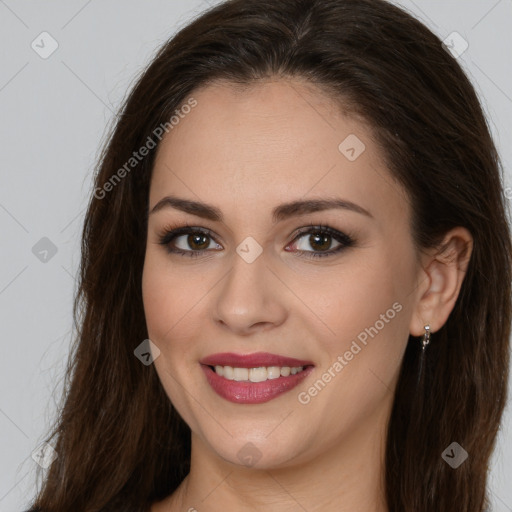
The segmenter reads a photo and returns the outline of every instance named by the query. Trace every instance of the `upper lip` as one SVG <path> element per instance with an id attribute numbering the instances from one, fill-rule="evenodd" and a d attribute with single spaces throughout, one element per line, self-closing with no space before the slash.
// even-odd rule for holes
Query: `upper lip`
<path id="1" fill-rule="evenodd" d="M 218 353 L 210 355 L 200 360 L 200 364 L 211 366 L 228 366 L 242 368 L 271 367 L 271 366 L 286 367 L 296 367 L 313 366 L 312 362 L 275 354 L 262 352 L 252 353 L 252 354 Z"/>

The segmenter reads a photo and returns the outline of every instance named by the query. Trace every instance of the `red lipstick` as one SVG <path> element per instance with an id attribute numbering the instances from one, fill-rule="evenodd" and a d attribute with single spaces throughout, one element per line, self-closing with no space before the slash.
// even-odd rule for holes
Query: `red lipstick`
<path id="1" fill-rule="evenodd" d="M 310 374 L 314 365 L 309 361 L 272 354 L 260 352 L 246 355 L 230 353 L 218 353 L 204 358 L 200 361 L 202 369 L 210 386 L 221 397 L 233 403 L 246 404 L 260 404 L 271 400 L 294 388 Z M 230 380 L 217 374 L 213 368 L 215 366 L 230 366 L 236 368 L 285 367 L 295 368 L 303 366 L 303 370 L 293 375 L 283 376 L 258 382 Z"/>

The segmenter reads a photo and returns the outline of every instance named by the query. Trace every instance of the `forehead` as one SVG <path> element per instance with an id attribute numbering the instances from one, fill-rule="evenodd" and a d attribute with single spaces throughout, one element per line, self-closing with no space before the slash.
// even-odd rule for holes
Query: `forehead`
<path id="1" fill-rule="evenodd" d="M 228 83 L 219 83 L 202 88 L 190 94 L 198 103 L 163 139 L 159 147 L 153 171 L 150 194 L 150 208 L 166 193 L 178 193 L 194 200 L 200 198 L 210 203 L 236 208 L 254 204 L 270 207 L 278 203 L 299 198 L 333 196 L 342 197 L 368 207 L 399 208 L 403 212 L 404 195 L 385 167 L 383 156 L 373 139 L 370 127 L 362 121 L 344 114 L 340 104 L 310 84 L 293 80 L 271 80 L 240 88 Z"/>
<path id="2" fill-rule="evenodd" d="M 222 159 L 224 169 L 234 164 L 238 175 L 245 169 L 260 173 L 272 170 L 275 164 L 282 168 L 284 163 L 293 163 L 296 169 L 300 165 L 301 159 L 306 158 L 308 165 L 312 159 L 320 163 L 325 160 L 333 161 L 339 159 L 339 143 L 352 132 L 358 132 L 361 139 L 367 139 L 368 135 L 362 125 L 337 114 L 339 108 L 333 100 L 308 84 L 287 80 L 271 80 L 243 86 L 222 82 L 199 89 L 192 94 L 198 105 L 174 127 L 164 138 L 159 148 L 156 168 L 160 157 L 180 163 L 193 159 L 198 164 L 214 165 L 209 158 L 212 154 Z"/>

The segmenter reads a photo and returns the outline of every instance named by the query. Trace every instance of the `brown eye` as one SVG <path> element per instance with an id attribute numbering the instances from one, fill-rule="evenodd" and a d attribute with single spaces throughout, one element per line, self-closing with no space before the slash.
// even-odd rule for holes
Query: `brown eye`
<path id="1" fill-rule="evenodd" d="M 298 252 L 312 258 L 317 257 L 330 256 L 340 252 L 345 249 L 353 245 L 354 241 L 351 237 L 328 226 L 313 226 L 308 229 L 302 230 L 293 242 L 293 248 Z M 331 248 L 333 242 L 338 244 Z M 298 242 L 303 238 L 304 242 Z M 309 248 L 314 249 L 309 251 Z"/>
<path id="2" fill-rule="evenodd" d="M 193 257 L 199 256 L 204 252 L 210 248 L 212 242 L 214 242 L 213 238 L 207 231 L 200 228 L 186 227 L 179 228 L 165 231 L 159 238 L 159 243 L 167 248 L 167 252 L 171 253 Z M 222 247 L 215 243 L 215 250 Z"/>
<path id="3" fill-rule="evenodd" d="M 320 251 L 325 251 L 329 249 L 332 243 L 332 236 L 327 234 L 316 233 L 314 234 L 310 234 L 308 240 L 308 244 L 314 249 Z"/>
<path id="4" fill-rule="evenodd" d="M 332 256 L 353 245 L 355 241 L 349 236 L 328 226 L 319 225 L 305 228 L 297 235 L 292 243 L 293 250 L 309 258 Z M 159 238 L 159 243 L 165 246 L 169 253 L 183 256 L 196 257 L 210 250 L 218 250 L 223 248 L 215 240 L 208 230 L 191 226 L 186 226 L 179 228 L 166 230 Z M 337 244 L 332 248 L 333 241 Z M 305 242 L 298 242 L 303 238 Z M 213 241 L 214 247 L 210 247 Z"/>
<path id="5" fill-rule="evenodd" d="M 193 234 L 188 236 L 186 240 L 186 245 L 193 249 L 198 250 L 204 250 L 208 248 L 209 244 L 209 236 L 204 234 Z M 176 238 L 181 238 L 180 236 Z"/>

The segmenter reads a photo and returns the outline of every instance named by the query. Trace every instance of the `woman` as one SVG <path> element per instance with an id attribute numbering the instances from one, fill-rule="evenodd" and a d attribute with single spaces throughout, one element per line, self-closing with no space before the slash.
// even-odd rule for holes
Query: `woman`
<path id="1" fill-rule="evenodd" d="M 476 94 L 457 62 L 426 27 L 398 8 L 381 0 L 231 0 L 205 12 L 164 45 L 140 78 L 125 103 L 101 158 L 83 232 L 80 289 L 75 302 L 75 317 L 79 330 L 64 408 L 48 440 L 57 453 L 34 505 L 39 511 L 330 510 L 481 512 L 487 507 L 487 469 L 506 399 L 510 321 L 511 243 L 498 157 Z"/>

